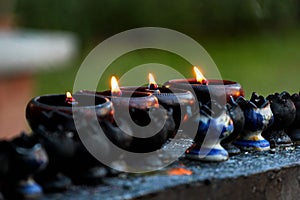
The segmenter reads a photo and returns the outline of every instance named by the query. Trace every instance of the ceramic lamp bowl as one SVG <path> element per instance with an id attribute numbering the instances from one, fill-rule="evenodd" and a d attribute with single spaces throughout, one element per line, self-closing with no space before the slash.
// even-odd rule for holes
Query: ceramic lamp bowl
<path id="1" fill-rule="evenodd" d="M 225 88 L 226 99 L 228 103 L 231 95 L 234 99 L 236 99 L 240 96 L 244 96 L 244 91 L 242 87 L 239 83 L 233 81 L 225 80 L 208 80 L 208 84 L 201 84 L 197 82 L 195 78 L 191 78 L 189 79 L 176 79 L 170 80 L 164 84 L 167 87 L 172 88 L 176 88 L 188 90 L 193 89 L 198 101 L 205 103 L 209 102 L 211 99 L 215 100 L 224 98 L 224 90 Z"/>
<path id="2" fill-rule="evenodd" d="M 28 104 L 26 110 L 26 117 L 29 124 L 32 129 L 36 131 L 40 125 L 44 126 L 47 130 L 52 131 L 56 131 L 61 128 L 64 131 L 76 131 L 73 116 L 73 112 L 79 110 L 87 110 L 86 114 L 89 114 L 88 110 L 95 109 L 97 116 L 98 120 L 104 119 L 112 122 L 113 110 L 112 104 L 107 98 L 101 97 L 96 97 L 92 95 L 74 95 L 74 99 L 79 103 L 72 108 L 71 104 L 66 103 L 66 96 L 63 94 L 55 94 L 51 95 L 38 96 L 32 99 Z M 96 103 L 94 105 L 90 105 L 92 101 Z"/>
<path id="3" fill-rule="evenodd" d="M 166 123 L 161 126 L 160 122 L 158 117 L 156 117 L 155 113 L 163 112 L 159 107 L 158 99 L 153 95 L 149 92 L 141 92 L 130 90 L 125 90 L 121 88 L 122 95 L 118 96 L 113 96 L 110 90 L 102 92 L 96 92 L 96 95 L 104 96 L 108 98 L 112 101 L 115 111 L 114 115 L 116 123 L 115 125 L 117 128 L 108 127 L 110 134 L 117 135 L 123 135 L 127 137 L 127 140 L 131 141 L 129 146 L 125 147 L 117 141 L 114 141 L 116 145 L 124 149 L 132 152 L 143 153 L 150 152 L 154 151 L 158 149 L 167 141 L 168 137 L 172 134 L 175 129 L 173 118 L 166 113 L 163 114 L 163 118 L 166 119 Z M 155 134 L 151 136 L 147 137 L 149 130 L 145 128 L 143 131 L 138 131 L 135 129 L 135 125 L 142 128 L 150 123 L 151 123 L 150 112 L 153 113 L 152 118 L 155 122 L 154 126 L 156 125 L 162 129 Z M 122 131 L 119 125 L 124 125 L 127 127 L 127 131 L 131 132 L 131 134 L 127 134 L 126 132 Z M 95 93 L 91 91 L 81 91 L 78 93 Z M 128 112 L 129 110 L 130 117 L 128 117 Z M 141 133 L 143 137 L 139 137 Z"/>
<path id="4" fill-rule="evenodd" d="M 120 89 L 125 90 L 133 90 L 141 92 L 150 92 L 156 97 L 157 97 L 159 104 L 163 106 L 164 108 L 168 110 L 172 110 L 173 112 L 172 116 L 176 125 L 176 129 L 178 129 L 182 122 L 186 121 L 193 113 L 197 105 L 196 106 L 196 101 L 192 93 L 186 90 L 176 89 L 174 88 L 172 89 L 164 87 L 158 87 L 159 92 L 156 92 L 152 90 L 149 90 L 148 87 L 137 87 L 139 88 L 131 87 L 123 87 Z"/>
<path id="5" fill-rule="evenodd" d="M 110 99 L 113 104 L 114 109 L 115 111 L 115 115 L 126 118 L 128 117 L 128 109 L 131 118 L 136 124 L 141 125 L 147 125 L 150 121 L 148 114 L 146 115 L 140 112 L 141 111 L 149 111 L 150 108 L 159 106 L 157 98 L 150 93 L 140 92 L 126 91 L 122 91 L 122 95 L 120 96 L 116 96 L 112 95 L 111 91 L 109 90 L 101 92 L 85 91 L 84 89 L 83 91 L 79 91 L 78 94 L 94 94 L 101 97 Z"/>
<path id="6" fill-rule="evenodd" d="M 111 91 L 109 90 L 102 92 L 96 92 L 97 95 L 103 96 L 113 100 L 114 103 L 113 103 L 115 107 L 119 107 L 121 108 L 125 106 L 129 101 L 129 106 L 130 108 L 147 109 L 154 106 L 156 107 L 158 106 L 158 102 L 157 98 L 152 95 L 151 93 L 147 92 L 141 92 L 125 91 L 121 89 L 122 93 L 122 95 L 120 96 L 116 96 L 112 95 Z"/>
<path id="7" fill-rule="evenodd" d="M 60 191 L 65 189 L 70 183 L 63 181 L 63 185 L 60 180 L 58 173 L 62 173 L 70 177 L 74 183 L 79 183 L 90 184 L 99 181 L 99 175 L 92 172 L 95 167 L 101 167 L 101 163 L 87 151 L 87 150 L 80 139 L 77 130 L 83 130 L 92 134 L 96 131 L 93 129 L 94 123 L 89 123 L 94 111 L 97 117 L 96 126 L 100 125 L 103 121 L 111 123 L 113 120 L 113 107 L 111 102 L 107 98 L 86 94 L 77 94 L 72 96 L 76 101 L 76 105 L 72 106 L 70 103 L 66 102 L 66 96 L 63 94 L 54 94 L 52 95 L 46 95 L 33 98 L 28 104 L 26 110 L 26 117 L 31 127 L 45 148 L 49 157 L 49 163 L 46 169 L 37 175 L 37 180 L 43 187 L 45 191 Z M 76 112 L 80 113 L 81 124 L 80 124 L 75 127 L 74 120 L 76 116 L 72 116 Z M 100 149 L 103 154 L 109 153 L 109 149 L 104 144 L 99 146 Z"/>

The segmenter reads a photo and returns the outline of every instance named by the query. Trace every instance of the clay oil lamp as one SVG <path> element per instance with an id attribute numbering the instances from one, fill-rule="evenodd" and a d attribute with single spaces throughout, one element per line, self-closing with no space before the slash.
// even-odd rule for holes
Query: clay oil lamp
<path id="1" fill-rule="evenodd" d="M 263 136 L 270 142 L 271 148 L 279 147 L 282 148 L 291 148 L 293 144 L 292 141 L 285 131 L 293 122 L 295 120 L 296 114 L 296 108 L 292 100 L 291 101 L 291 97 L 288 92 L 283 92 L 280 94 L 276 93 L 268 96 L 267 99 L 270 103 L 271 108 L 274 118 L 274 122 L 267 130 L 263 132 Z"/>
<path id="2" fill-rule="evenodd" d="M 233 121 L 234 129 L 233 133 L 228 136 L 228 137 L 221 141 L 221 145 L 228 151 L 229 155 L 235 155 L 241 153 L 240 149 L 233 145 L 232 143 L 239 135 L 242 131 L 244 127 L 245 121 L 245 119 L 243 111 L 233 98 L 231 96 L 231 101 L 226 105 L 228 113 L 232 120 Z"/>
<path id="3" fill-rule="evenodd" d="M 176 126 L 176 130 L 181 129 L 185 129 L 183 124 L 185 122 L 192 116 L 195 111 L 196 102 L 194 97 L 192 93 L 186 90 L 177 89 L 175 88 L 159 87 L 155 80 L 154 76 L 150 73 L 149 74 L 149 82 L 148 86 L 135 88 L 137 87 L 121 87 L 122 90 L 134 90 L 134 91 L 151 93 L 157 98 L 160 105 L 167 110 L 173 112 L 173 118 Z M 180 125 L 183 125 L 183 126 L 180 127 Z"/>
<path id="4" fill-rule="evenodd" d="M 115 112 L 114 113 L 114 128 L 110 127 L 107 133 L 108 138 L 118 146 L 130 152 L 142 153 L 151 152 L 160 149 L 167 140 L 169 135 L 172 135 L 175 129 L 175 125 L 172 117 L 172 113 L 168 112 L 161 108 L 159 108 L 159 104 L 157 98 L 150 92 L 142 92 L 124 89 L 119 87 L 117 79 L 113 76 L 111 79 L 111 90 L 100 92 L 96 92 L 97 95 L 109 98 L 113 104 Z M 119 132 L 119 134 L 112 134 L 117 135 L 123 134 L 130 142 L 130 146 L 125 146 L 117 139 L 111 137 L 112 132 Z M 158 132 L 154 135 L 148 131 L 158 130 Z M 81 91 L 78 93 L 94 93 L 90 91 Z M 151 123 L 152 129 L 142 127 L 147 126 Z M 126 126 L 127 130 L 123 130 L 121 126 Z M 163 122 L 167 123 L 162 124 Z M 136 135 L 141 134 L 143 135 Z"/>
<path id="5" fill-rule="evenodd" d="M 37 139 L 24 133 L 23 133 L 10 141 L 0 141 L 0 157 L 1 161 L 0 176 L 0 180 L 3 193 L 6 199 L 35 199 L 41 196 L 43 192 L 41 186 L 34 181 L 33 177 L 37 172 L 46 167 L 48 162 L 48 158 L 46 152 L 41 145 Z"/>
<path id="6" fill-rule="evenodd" d="M 250 102 L 242 97 L 237 98 L 237 102 L 242 109 L 244 113 L 245 120 L 245 124 L 243 130 L 237 139 L 233 143 L 234 145 L 243 150 L 248 151 L 248 150 L 265 151 L 270 149 L 270 143 L 260 134 L 265 130 L 272 124 L 274 119 L 273 116 L 269 101 L 262 96 L 259 96 L 255 93 L 253 93 Z"/>
<path id="7" fill-rule="evenodd" d="M 68 93 L 66 95 L 62 94 L 58 94 L 39 96 L 32 99 L 28 104 L 26 110 L 26 117 L 30 126 L 45 148 L 49 157 L 49 163 L 46 169 L 37 175 L 36 179 L 43 187 L 44 191 L 60 191 L 66 189 L 70 183 L 69 176 L 74 183 L 79 183 L 90 184 L 94 182 L 98 182 L 101 178 L 99 171 L 102 171 L 103 167 L 86 149 L 80 140 L 77 129 L 81 127 L 75 127 L 74 120 L 74 113 L 81 113 L 82 122 L 88 120 L 91 116 L 91 112 L 95 112 L 97 116 L 97 123 L 103 121 L 107 121 L 111 122 L 113 119 L 113 109 L 112 104 L 107 98 L 101 97 L 96 97 L 93 95 L 86 95 L 78 94 L 73 96 Z M 102 153 L 109 152 L 109 149 L 104 149 L 105 145 L 103 145 Z M 90 131 L 87 127 L 85 131 Z"/>
<path id="8" fill-rule="evenodd" d="M 111 102 L 107 99 L 102 97 L 96 97 L 92 95 L 82 95 L 78 94 L 73 97 L 70 92 L 66 92 L 66 94 L 55 94 L 39 96 L 32 99 L 28 104 L 26 110 L 26 117 L 29 124 L 32 129 L 36 131 L 40 125 L 43 125 L 47 130 L 52 131 L 60 130 L 67 131 L 76 131 L 73 118 L 73 112 L 84 109 L 88 115 L 90 110 L 96 110 L 97 116 L 99 120 L 106 119 L 112 121 L 112 116 L 113 110 Z M 93 105 L 89 105 L 91 101 L 96 103 Z"/>
<path id="9" fill-rule="evenodd" d="M 287 128 L 287 132 L 289 136 L 297 147 L 298 146 L 300 145 L 300 95 L 297 93 L 296 93 L 291 96 L 291 100 L 292 100 L 295 106 L 296 110 L 296 114 L 295 119 L 294 119 L 292 124 Z"/>
<path id="10" fill-rule="evenodd" d="M 235 99 L 236 99 L 240 96 L 244 96 L 244 91 L 242 87 L 239 83 L 233 81 L 227 80 L 214 80 L 206 79 L 201 72 L 196 66 L 193 67 L 194 71 L 196 75 L 196 78 L 180 79 L 176 79 L 170 80 L 164 84 L 167 87 L 172 88 L 176 88 L 188 90 L 194 89 L 190 92 L 194 92 L 197 97 L 198 101 L 205 104 L 211 100 L 214 100 L 220 102 L 226 101 L 224 100 L 230 101 L 230 96 L 231 96 Z"/>
<path id="11" fill-rule="evenodd" d="M 211 162 L 219 162 L 228 160 L 229 156 L 228 152 L 221 146 L 220 142 L 227 137 L 232 133 L 234 128 L 232 120 L 228 114 L 225 108 L 214 102 L 214 110 L 210 109 L 211 105 L 204 105 L 200 107 L 200 115 L 196 115 L 194 119 L 194 123 L 198 126 L 197 134 L 194 140 L 194 144 L 186 151 L 186 157 L 190 159 Z"/>

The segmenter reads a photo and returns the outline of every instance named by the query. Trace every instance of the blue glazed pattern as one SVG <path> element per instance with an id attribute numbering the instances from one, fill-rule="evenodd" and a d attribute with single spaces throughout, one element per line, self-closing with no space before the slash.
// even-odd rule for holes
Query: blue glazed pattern
<path id="1" fill-rule="evenodd" d="M 25 194 L 28 195 L 33 194 L 37 194 L 42 193 L 42 188 L 36 183 L 31 183 L 29 184 L 28 184 L 21 186 L 18 187 L 17 192 L 21 194 Z"/>
<path id="2" fill-rule="evenodd" d="M 244 111 L 245 117 L 245 128 L 253 132 L 260 130 L 262 130 L 264 126 L 263 121 L 263 116 L 259 113 L 255 112 L 255 110 L 253 109 L 249 109 Z"/>
<path id="3" fill-rule="evenodd" d="M 199 150 L 198 148 L 194 148 L 187 153 L 187 154 L 194 155 L 211 156 L 226 156 L 224 157 L 228 156 L 228 152 L 226 150 L 222 149 L 211 148 L 211 149 L 206 148 L 202 148 L 201 152 L 199 147 Z M 208 154 L 203 154 L 203 152 L 208 152 Z"/>
<path id="4" fill-rule="evenodd" d="M 252 147 L 256 147 L 263 148 L 270 147 L 270 143 L 266 140 L 264 140 L 266 139 L 257 141 L 249 140 L 238 140 L 233 142 L 233 144 L 238 145 L 236 146 Z"/>

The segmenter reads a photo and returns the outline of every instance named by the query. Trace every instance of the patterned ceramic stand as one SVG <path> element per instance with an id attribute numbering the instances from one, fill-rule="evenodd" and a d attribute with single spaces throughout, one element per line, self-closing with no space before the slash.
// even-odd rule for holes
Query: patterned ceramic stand
<path id="1" fill-rule="evenodd" d="M 270 143 L 261 135 L 262 131 L 269 127 L 273 122 L 273 115 L 270 107 L 270 103 L 263 96 L 259 96 L 255 93 L 253 93 L 250 101 L 249 101 L 242 97 L 237 98 L 237 102 L 240 106 L 244 112 L 245 120 L 245 124 L 244 129 L 237 140 L 232 143 L 237 146 L 241 149 L 246 151 L 250 150 L 250 151 L 254 150 L 259 151 L 265 151 L 270 149 Z"/>
<path id="2" fill-rule="evenodd" d="M 9 166 L 3 175 L 4 184 L 3 185 L 3 193 L 6 199 L 34 199 L 39 198 L 42 194 L 42 190 L 41 186 L 36 183 L 32 178 L 33 174 L 37 172 L 46 166 L 48 162 L 48 158 L 45 151 L 35 138 L 32 137 L 25 134 L 21 135 L 11 141 L 7 142 L 1 142 L 1 145 L 7 147 L 6 152 L 1 148 L 2 153 L 4 152 L 8 155 L 6 160 L 1 160 L 5 162 L 0 164 Z M 3 173 L 4 171 L 0 172 Z"/>
<path id="3" fill-rule="evenodd" d="M 231 119 L 227 113 L 225 109 L 219 111 L 217 115 L 213 114 L 213 116 L 204 110 L 208 110 L 206 106 L 200 107 L 200 115 L 194 119 L 197 124 L 198 122 L 198 129 L 197 134 L 194 140 L 195 144 L 186 151 L 186 157 L 190 159 L 203 161 L 214 162 L 226 161 L 229 157 L 228 153 L 220 144 L 221 141 L 228 136 L 233 132 L 233 123 Z"/>
<path id="4" fill-rule="evenodd" d="M 242 152 L 241 151 L 241 150 L 232 144 L 232 143 L 239 135 L 242 131 L 244 127 L 245 121 L 245 119 L 243 111 L 233 98 L 230 98 L 229 104 L 228 102 L 226 106 L 229 115 L 233 121 L 234 129 L 233 133 L 231 134 L 223 140 L 221 141 L 221 145 L 225 148 L 230 155 L 236 155 Z"/>
<path id="5" fill-rule="evenodd" d="M 295 145 L 298 146 L 300 145 L 300 97 L 299 93 L 296 93 L 291 96 L 291 100 L 292 100 L 295 106 L 296 110 L 296 115 L 294 120 L 290 127 L 288 128 L 287 132 L 289 136 L 292 140 Z"/>
<path id="6" fill-rule="evenodd" d="M 271 148 L 275 148 L 275 147 L 287 149 L 293 148 L 293 143 L 291 139 L 287 134 L 285 130 L 292 124 L 295 119 L 296 115 L 296 108 L 294 104 L 291 99 L 291 97 L 288 92 L 283 92 L 280 94 L 276 93 L 268 96 L 267 99 L 269 100 L 271 108 L 274 118 L 274 122 L 267 130 L 263 132 L 263 136 L 270 142 Z"/>

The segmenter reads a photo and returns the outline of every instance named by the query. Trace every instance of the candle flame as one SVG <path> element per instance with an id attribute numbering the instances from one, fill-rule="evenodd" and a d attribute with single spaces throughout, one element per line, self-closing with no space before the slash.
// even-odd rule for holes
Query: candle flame
<path id="1" fill-rule="evenodd" d="M 66 92 L 66 102 L 69 104 L 75 105 L 79 102 L 76 102 L 76 101 L 73 97 L 71 93 L 72 92 Z"/>
<path id="2" fill-rule="evenodd" d="M 118 82 L 115 76 L 112 76 L 111 81 L 111 95 L 114 96 L 121 96 L 122 94 L 122 93 L 119 87 Z"/>
<path id="3" fill-rule="evenodd" d="M 153 75 L 152 75 L 150 72 L 148 76 L 149 78 L 149 83 L 148 88 L 153 90 L 154 88 L 154 90 L 159 88 L 158 87 L 158 86 L 155 80 Z"/>
<path id="4" fill-rule="evenodd" d="M 205 78 L 201 72 L 198 67 L 194 66 L 194 71 L 196 75 L 196 78 L 197 82 L 198 82 L 202 84 L 206 84 L 207 82 L 206 78 Z"/>
<path id="5" fill-rule="evenodd" d="M 66 98 L 70 99 L 71 97 L 72 99 L 72 94 L 70 92 L 66 92 Z"/>

